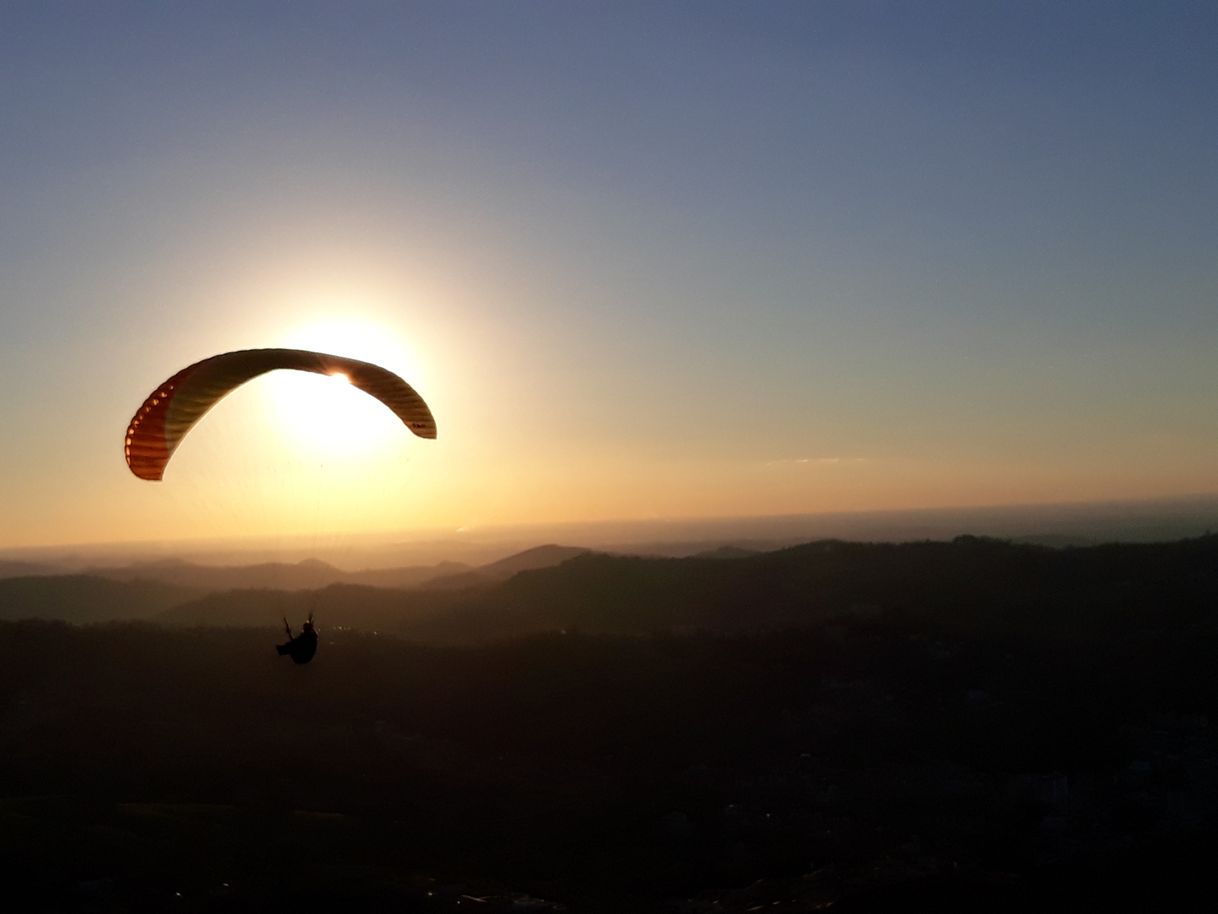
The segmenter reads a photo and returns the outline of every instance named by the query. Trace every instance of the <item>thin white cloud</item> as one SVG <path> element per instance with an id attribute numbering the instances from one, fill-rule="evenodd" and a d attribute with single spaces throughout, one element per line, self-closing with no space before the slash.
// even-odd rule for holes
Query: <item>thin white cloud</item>
<path id="1" fill-rule="evenodd" d="M 871 458 L 859 456 L 817 456 L 811 457 L 782 458 L 765 461 L 764 466 L 768 468 L 791 467 L 803 467 L 807 468 L 830 467 L 868 462 Z"/>

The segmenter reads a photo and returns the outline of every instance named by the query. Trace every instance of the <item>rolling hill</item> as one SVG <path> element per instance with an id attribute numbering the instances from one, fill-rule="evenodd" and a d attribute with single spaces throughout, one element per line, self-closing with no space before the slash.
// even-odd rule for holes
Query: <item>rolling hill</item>
<path id="1" fill-rule="evenodd" d="M 0 619 L 8 620 L 29 619 L 55 619 L 75 623 L 89 623 L 122 620 L 147 620 L 158 616 L 170 608 L 198 597 L 201 592 L 195 588 L 153 581 L 117 581 L 93 575 L 42 575 L 0 579 Z"/>
<path id="2" fill-rule="evenodd" d="M 450 576 L 468 571 L 470 567 L 462 563 L 444 562 L 429 566 L 413 566 L 347 571 L 313 558 L 295 563 L 263 563 L 241 566 L 222 566 L 204 565 L 176 559 L 167 559 L 113 567 L 89 568 L 86 573 L 122 581 L 154 581 L 210 591 L 257 588 L 295 591 L 315 589 L 339 583 L 395 588 L 408 588 L 422 585 L 438 577 Z"/>
<path id="3" fill-rule="evenodd" d="M 809 627 L 836 620 L 922 618 L 965 628 L 983 625 L 1066 636 L 1093 620 L 1142 613 L 1197 613 L 1218 605 L 1218 536 L 1178 542 L 1060 549 L 968 537 L 949 542 L 874 544 L 821 541 L 768 553 L 682 558 L 615 556 L 569 547 L 545 546 L 458 576 L 443 576 L 424 586 L 402 589 L 343 581 L 313 588 L 254 586 L 212 589 L 201 584 L 226 585 L 242 576 L 196 574 L 198 566 L 158 565 L 174 582 L 138 578 L 120 580 L 94 575 L 27 576 L 0 580 L 0 619 L 51 618 L 80 623 L 125 619 L 154 620 L 170 625 L 276 627 L 285 615 L 294 625 L 313 612 L 322 626 L 390 632 L 417 640 L 452 644 L 484 642 L 559 631 L 629 635 L 663 632 L 757 632 Z M 292 567 L 298 584 L 311 574 L 326 580 L 331 566 L 306 563 Z M 276 571 L 275 566 L 251 566 L 245 579 L 259 581 Z"/>
<path id="4" fill-rule="evenodd" d="M 803 628 L 840 619 L 922 618 L 967 628 L 982 625 L 1068 634 L 1091 620 L 1115 614 L 1201 611 L 1218 603 L 1218 536 L 1169 544 L 1120 545 L 1061 550 L 965 537 L 950 543 L 866 544 L 825 541 L 727 561 L 721 558 L 656 559 L 582 552 L 556 566 L 519 571 L 503 581 L 462 588 L 440 587 L 401 591 L 339 585 L 308 592 L 241 591 L 209 595 L 174 608 L 160 617 L 163 621 L 185 624 L 265 625 L 284 615 L 301 618 L 313 610 L 324 625 L 392 631 L 413 639 L 445 643 L 483 642 L 559 630 L 625 635 L 697 631 L 734 633 Z"/>

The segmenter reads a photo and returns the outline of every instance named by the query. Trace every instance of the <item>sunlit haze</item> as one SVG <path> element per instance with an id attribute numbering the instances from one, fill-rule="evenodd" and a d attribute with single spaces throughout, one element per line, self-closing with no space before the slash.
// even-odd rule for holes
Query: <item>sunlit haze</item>
<path id="1" fill-rule="evenodd" d="M 0 213 L 0 408 L 5 422 L 0 547 L 243 536 L 327 537 L 391 531 L 1146 499 L 1218 492 L 1218 227 L 1217 10 L 1204 4 L 872 3 L 359 3 L 5 4 L 0 8 Z M 384 406 L 341 379 L 281 370 L 249 382 L 217 405 L 184 439 L 160 483 L 137 480 L 123 463 L 122 433 L 141 400 L 181 367 L 223 351 L 262 347 L 308 348 L 377 363 L 400 375 L 428 401 L 439 432 L 434 442 L 413 436 Z"/>

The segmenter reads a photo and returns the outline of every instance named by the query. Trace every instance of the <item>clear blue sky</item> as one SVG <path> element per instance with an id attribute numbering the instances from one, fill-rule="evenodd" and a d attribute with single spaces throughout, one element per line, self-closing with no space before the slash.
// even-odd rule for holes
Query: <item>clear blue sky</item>
<path id="1" fill-rule="evenodd" d="M 0 404 L 5 510 L 0 545 L 332 526 L 347 529 L 1124 498 L 1218 490 L 1218 7 L 1207 3 L 17 3 L 0 0 Z M 131 479 L 120 457 L 125 421 L 154 384 L 188 362 L 229 348 L 304 344 L 393 361 L 431 402 L 441 429 L 435 444 L 391 437 L 320 464 L 271 414 L 297 415 L 311 388 L 243 391 L 191 434 L 159 487 Z"/>

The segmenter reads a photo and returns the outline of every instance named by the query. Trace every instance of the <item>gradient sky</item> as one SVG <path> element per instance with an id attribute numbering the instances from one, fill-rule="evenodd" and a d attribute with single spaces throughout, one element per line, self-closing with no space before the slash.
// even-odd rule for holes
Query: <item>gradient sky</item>
<path id="1" fill-rule="evenodd" d="M 1207 2 L 392 3 L 0 2 L 0 477 L 0 546 L 261 533 L 361 531 L 618 518 L 667 518 L 1147 497 L 1218 491 L 1218 6 Z M 404 375 L 432 405 L 438 441 L 413 439 L 385 410 L 326 379 L 277 373 L 238 390 L 187 437 L 160 485 L 135 480 L 121 458 L 125 423 L 153 385 L 189 362 L 231 348 L 300 345 L 380 361 Z"/>

